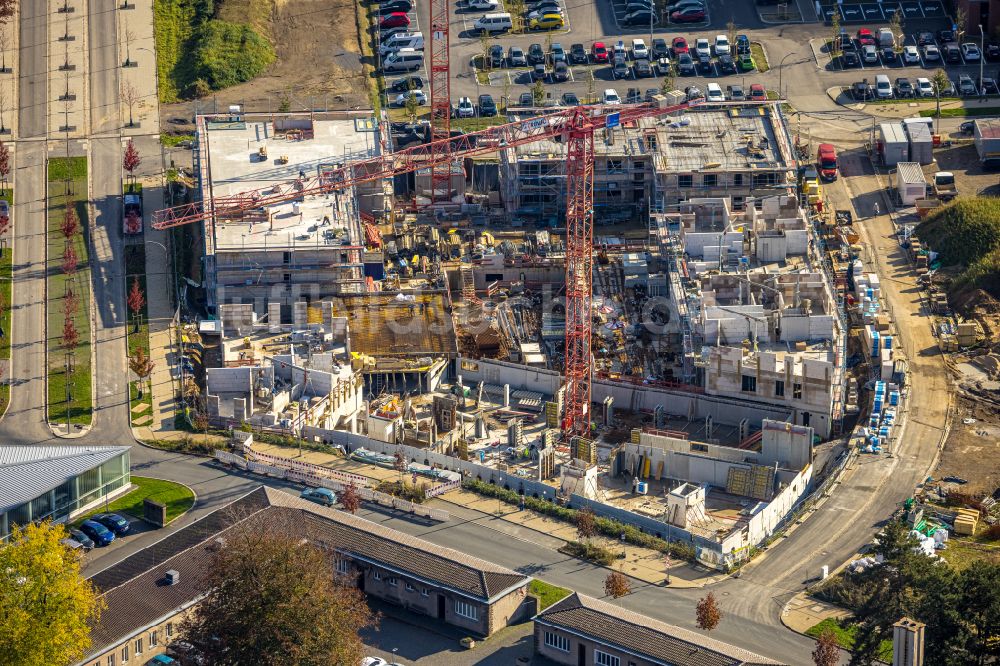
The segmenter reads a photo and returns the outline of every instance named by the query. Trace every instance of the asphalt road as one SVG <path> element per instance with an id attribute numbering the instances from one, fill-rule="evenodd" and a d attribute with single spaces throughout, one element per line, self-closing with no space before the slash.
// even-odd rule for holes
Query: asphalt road
<path id="1" fill-rule="evenodd" d="M 47 131 L 47 101 L 49 76 L 47 51 L 48 39 L 47 23 L 50 4 L 41 2 L 22 3 L 19 7 L 20 24 L 18 68 L 15 73 L 18 77 L 18 138 L 44 138 Z"/>

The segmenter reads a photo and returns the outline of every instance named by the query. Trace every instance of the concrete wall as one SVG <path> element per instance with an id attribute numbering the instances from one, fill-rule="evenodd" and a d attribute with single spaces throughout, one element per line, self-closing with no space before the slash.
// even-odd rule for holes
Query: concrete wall
<path id="1" fill-rule="evenodd" d="M 762 425 L 761 440 L 761 456 L 763 463 L 768 465 L 778 463 L 780 467 L 792 470 L 799 470 L 812 463 L 813 459 L 813 447 L 814 429 L 810 427 L 798 426 L 783 422 L 765 420 Z"/>
<path id="2" fill-rule="evenodd" d="M 660 443 L 671 438 L 661 438 L 643 433 L 643 444 L 625 443 L 625 451 L 626 457 L 644 455 L 651 460 L 651 476 L 655 474 L 663 462 L 663 474 L 667 478 L 699 484 L 707 484 L 724 489 L 727 483 L 729 468 L 736 467 L 750 470 L 751 464 L 742 462 L 742 458 L 758 459 L 754 452 L 731 449 L 725 451 L 726 447 L 695 444 L 695 446 L 705 446 L 713 450 L 706 453 L 696 453 L 689 450 L 679 450 L 668 444 L 661 447 Z M 691 449 L 692 443 L 680 442 L 687 449 Z M 715 453 L 722 453 L 717 458 Z M 656 442 L 650 441 L 655 438 Z"/>
<path id="3" fill-rule="evenodd" d="M 760 507 L 759 511 L 752 516 L 747 526 L 749 531 L 746 546 L 755 546 L 773 534 L 775 530 L 782 522 L 796 504 L 806 496 L 814 472 L 812 464 L 805 467 L 793 477 L 786 487 L 781 491 L 768 503 Z"/>
<path id="4" fill-rule="evenodd" d="M 560 374 L 554 371 L 526 366 L 502 361 L 458 358 L 455 362 L 455 373 L 461 376 L 466 386 L 472 386 L 481 381 L 491 384 L 499 385 L 510 384 L 512 390 L 520 389 L 538 392 L 550 397 L 560 389 L 562 380 Z"/>

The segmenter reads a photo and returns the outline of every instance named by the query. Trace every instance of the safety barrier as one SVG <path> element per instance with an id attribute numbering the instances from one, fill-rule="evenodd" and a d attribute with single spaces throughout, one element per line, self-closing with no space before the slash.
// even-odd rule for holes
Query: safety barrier
<path id="1" fill-rule="evenodd" d="M 460 489 L 461 485 L 461 480 L 457 480 L 435 486 L 426 491 L 426 497 L 429 498 L 436 497 L 452 490 Z"/>
<path id="2" fill-rule="evenodd" d="M 363 476 L 340 471 L 271 454 L 267 454 L 254 450 L 252 446 L 246 446 L 245 451 L 248 458 L 285 468 L 326 477 L 339 481 L 345 484 L 353 484 L 362 487 L 367 487 L 370 483 L 369 479 Z"/>

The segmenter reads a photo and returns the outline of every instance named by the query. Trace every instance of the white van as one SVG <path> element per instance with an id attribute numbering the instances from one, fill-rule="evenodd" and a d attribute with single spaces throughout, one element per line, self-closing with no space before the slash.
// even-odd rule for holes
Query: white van
<path id="1" fill-rule="evenodd" d="M 404 72 L 417 70 L 423 65 L 423 52 L 410 48 L 403 48 L 390 54 L 383 60 L 382 67 L 384 72 Z"/>
<path id="2" fill-rule="evenodd" d="M 877 98 L 885 99 L 885 98 L 893 98 L 893 90 L 891 82 L 888 76 L 883 74 L 878 74 L 875 79 L 875 94 Z"/>
<path id="3" fill-rule="evenodd" d="M 725 102 L 726 98 L 724 92 L 719 84 L 713 82 L 707 84 L 706 88 L 707 98 L 707 102 Z"/>
<path id="4" fill-rule="evenodd" d="M 480 32 L 495 33 L 508 31 L 513 27 L 510 13 L 493 13 L 487 14 L 475 20 L 473 26 L 474 30 Z"/>
<path id="5" fill-rule="evenodd" d="M 417 50 L 422 50 L 424 47 L 424 39 L 421 32 L 411 33 L 404 32 L 394 34 L 382 44 L 379 49 L 380 53 L 383 57 L 393 52 L 406 48 Z"/>

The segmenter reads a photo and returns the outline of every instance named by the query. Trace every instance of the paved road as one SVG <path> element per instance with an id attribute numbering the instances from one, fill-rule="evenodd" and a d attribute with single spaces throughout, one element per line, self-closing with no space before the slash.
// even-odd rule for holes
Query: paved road
<path id="1" fill-rule="evenodd" d="M 19 7 L 20 23 L 18 64 L 15 73 L 19 78 L 18 100 L 19 112 L 18 135 L 20 139 L 39 137 L 44 138 L 47 130 L 47 103 L 49 72 L 47 55 L 48 33 L 48 14 L 50 6 L 48 2 L 21 3 Z"/>

